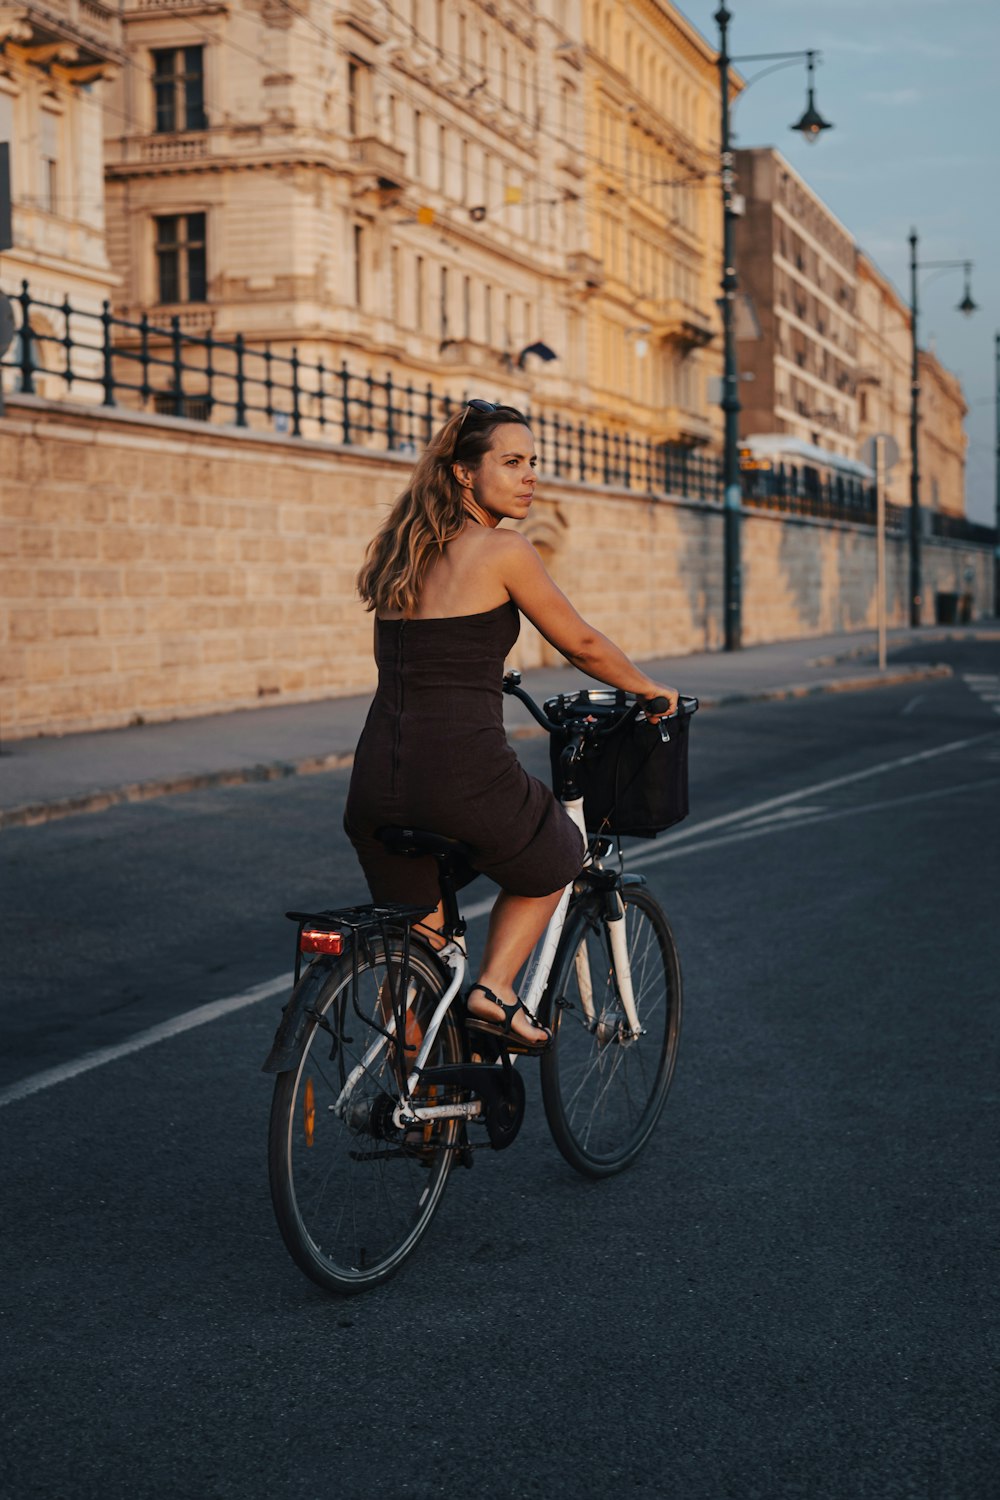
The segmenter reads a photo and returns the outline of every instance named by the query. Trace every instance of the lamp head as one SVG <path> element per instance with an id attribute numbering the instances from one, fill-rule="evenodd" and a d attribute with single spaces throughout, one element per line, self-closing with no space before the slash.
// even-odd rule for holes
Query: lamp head
<path id="1" fill-rule="evenodd" d="M 971 316 L 978 308 L 973 299 L 971 293 L 970 277 L 971 271 L 971 263 L 965 263 L 965 282 L 963 298 L 956 309 L 966 316 Z"/>
<path id="2" fill-rule="evenodd" d="M 831 123 L 824 120 L 815 107 L 814 98 L 814 90 L 809 88 L 807 106 L 800 119 L 793 124 L 790 128 L 800 133 L 807 142 L 815 142 L 823 131 L 832 128 Z"/>
<path id="3" fill-rule="evenodd" d="M 815 142 L 823 131 L 832 128 L 830 122 L 825 121 L 816 108 L 814 100 L 814 77 L 816 52 L 807 51 L 807 106 L 801 117 L 791 128 L 799 132 L 807 142 Z"/>

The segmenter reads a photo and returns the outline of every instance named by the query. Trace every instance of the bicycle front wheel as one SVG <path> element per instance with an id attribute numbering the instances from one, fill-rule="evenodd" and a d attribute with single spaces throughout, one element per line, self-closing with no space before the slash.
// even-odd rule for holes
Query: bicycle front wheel
<path id="1" fill-rule="evenodd" d="M 340 1294 L 357 1293 L 387 1280 L 416 1248 L 441 1200 L 459 1137 L 459 1121 L 450 1118 L 407 1129 L 394 1125 L 393 1112 L 399 1100 L 393 1044 L 380 1036 L 377 1026 L 386 1024 L 387 966 L 383 945 L 374 941 L 357 963 L 357 1008 L 352 1001 L 352 965 L 348 957 L 336 965 L 315 1003 L 298 1066 L 276 1079 L 269 1128 L 269 1175 L 274 1212 L 286 1247 L 299 1268 L 323 1289 Z M 410 1069 L 446 981 L 434 958 L 415 942 L 410 946 L 405 1041 Z M 428 1067 L 461 1061 L 459 1032 L 449 1012 L 439 1030 L 427 1062 Z M 453 1100 L 440 1086 L 432 1086 L 421 1103 L 444 1104 Z M 400 961 L 400 947 L 390 942 L 389 959 L 396 979 Z"/>
<path id="2" fill-rule="evenodd" d="M 626 886 L 622 892 L 628 954 L 641 1035 L 632 1038 L 617 989 L 606 923 L 581 906 L 572 908 L 549 983 L 547 1021 L 556 1034 L 552 1048 L 541 1059 L 541 1084 L 546 1115 L 554 1140 L 566 1160 L 585 1176 L 604 1177 L 622 1170 L 633 1162 L 650 1137 L 663 1110 L 676 1063 L 682 1011 L 682 985 L 679 961 L 673 936 L 663 910 L 643 886 Z"/>

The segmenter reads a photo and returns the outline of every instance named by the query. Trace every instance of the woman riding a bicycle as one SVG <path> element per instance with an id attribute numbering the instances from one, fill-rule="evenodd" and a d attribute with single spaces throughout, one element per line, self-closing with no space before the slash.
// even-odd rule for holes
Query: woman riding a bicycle
<path id="1" fill-rule="evenodd" d="M 645 700 L 667 699 L 666 714 L 677 708 L 678 692 L 651 679 L 604 635 L 586 622 L 552 580 L 531 543 L 501 521 L 524 522 L 535 498 L 537 456 L 527 419 L 514 407 L 473 399 L 436 433 L 405 490 L 372 541 L 358 580 L 359 592 L 374 616 L 379 685 L 355 758 L 345 820 L 374 900 L 437 908 L 421 926 L 439 932 L 443 921 L 436 860 L 390 853 L 379 832 L 390 826 L 420 827 L 467 845 L 465 879 L 484 872 L 501 887 L 491 914 L 479 977 L 467 995 L 467 1028 L 502 1040 L 510 1051 L 544 1052 L 552 1033 L 523 1008 L 514 988 L 516 977 L 548 923 L 567 884 L 579 873 L 585 853 L 581 833 L 549 789 L 521 768 L 503 733 L 501 686 L 503 664 L 518 636 L 520 611 L 571 664 L 597 679 Z"/>

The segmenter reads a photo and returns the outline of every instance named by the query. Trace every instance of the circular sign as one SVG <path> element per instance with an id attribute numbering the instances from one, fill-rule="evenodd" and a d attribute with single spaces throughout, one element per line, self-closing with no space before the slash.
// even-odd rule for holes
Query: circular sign
<path id="1" fill-rule="evenodd" d="M 884 468 L 887 473 L 899 459 L 900 455 L 899 445 L 893 435 L 885 433 L 879 433 L 866 438 L 860 448 L 860 460 L 873 470 L 876 468 L 878 440 L 882 441 L 882 452 Z"/>
<path id="2" fill-rule="evenodd" d="M 0 292 L 0 357 L 4 354 L 12 342 L 15 332 L 15 326 L 13 308 L 9 298 L 4 294 Z"/>

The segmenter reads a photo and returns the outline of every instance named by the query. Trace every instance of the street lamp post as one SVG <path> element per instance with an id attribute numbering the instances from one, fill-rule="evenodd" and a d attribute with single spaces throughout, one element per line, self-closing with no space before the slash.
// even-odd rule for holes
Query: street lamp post
<path id="1" fill-rule="evenodd" d="M 721 105 L 721 168 L 723 211 L 723 239 L 722 314 L 724 345 L 724 365 L 721 406 L 724 421 L 723 468 L 724 505 L 724 633 L 726 650 L 735 650 L 741 647 L 741 562 L 740 556 L 741 482 L 738 447 L 740 406 L 735 346 L 735 299 L 737 284 L 734 261 L 735 217 L 733 201 L 734 171 L 730 137 L 728 27 L 730 14 L 723 4 L 715 15 L 720 31 L 719 65 Z"/>
<path id="2" fill-rule="evenodd" d="M 910 442 L 911 459 L 910 492 L 911 497 L 909 543 L 910 624 L 914 629 L 922 623 L 922 584 L 920 480 L 919 455 L 920 391 L 918 329 L 918 292 L 919 272 L 932 269 L 939 270 L 962 268 L 965 276 L 965 291 L 957 310 L 968 316 L 977 310 L 971 295 L 970 280 L 973 262 L 956 260 L 938 261 L 918 261 L 918 239 L 916 230 L 912 230 L 909 239 L 910 251 L 911 311 L 911 375 Z"/>
<path id="3" fill-rule="evenodd" d="M 994 615 L 1000 619 L 1000 331 L 995 336 L 995 400 L 996 404 L 995 419 L 995 459 L 996 463 L 995 480 L 995 525 L 994 566 Z"/>
<path id="4" fill-rule="evenodd" d="M 813 142 L 829 125 L 815 109 L 813 81 L 816 51 L 804 51 L 745 55 L 733 58 L 728 51 L 728 27 L 733 15 L 722 2 L 714 18 L 719 26 L 720 148 L 723 219 L 723 263 L 721 308 L 724 346 L 724 364 L 720 405 L 724 420 L 723 453 L 724 521 L 724 649 L 737 650 L 742 646 L 741 499 L 741 476 L 739 460 L 739 416 L 741 408 L 735 344 L 735 308 L 738 283 L 735 266 L 735 221 L 739 215 L 736 208 L 734 158 L 730 133 L 730 85 L 729 70 L 731 63 L 761 61 L 773 63 L 757 77 L 806 58 L 808 74 L 807 106 L 801 118 L 791 127 Z"/>

